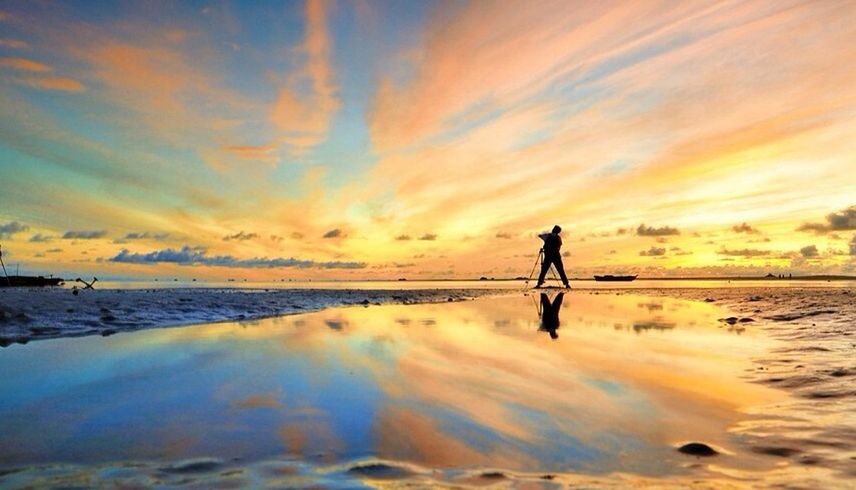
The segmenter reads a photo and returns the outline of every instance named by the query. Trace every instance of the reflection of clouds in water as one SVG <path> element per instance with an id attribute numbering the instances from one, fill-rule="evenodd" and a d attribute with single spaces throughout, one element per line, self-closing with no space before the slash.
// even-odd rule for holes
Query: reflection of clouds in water
<path id="1" fill-rule="evenodd" d="M 131 404 L 143 393 L 174 393 L 168 403 L 161 398 L 146 400 L 165 430 L 156 441 L 137 431 L 137 455 L 156 454 L 167 446 L 175 458 L 190 454 L 202 444 L 228 455 L 245 452 L 283 452 L 307 458 L 320 453 L 330 460 L 375 455 L 433 466 L 491 465 L 514 469 L 578 467 L 598 471 L 637 469 L 668 473 L 671 438 L 702 438 L 727 448 L 722 429 L 735 419 L 736 400 L 747 403 L 764 397 L 764 388 L 735 381 L 750 346 L 706 322 L 721 315 L 714 305 L 682 308 L 680 313 L 651 315 L 637 296 L 572 294 L 564 299 L 574 314 L 562 320 L 563 341 L 555 342 L 536 330 L 539 320 L 530 297 L 509 297 L 436 305 L 347 308 L 261 321 L 246 328 L 217 324 L 82 341 L 65 359 L 73 371 L 97 365 L 102 357 L 145 355 L 146 362 L 122 363 L 130 376 L 196 350 L 195 355 L 149 380 L 144 390 L 130 393 L 121 403 Z M 677 324 L 665 337 L 654 330 L 638 336 L 612 330 L 613 324 L 642 325 L 653 321 Z M 58 405 L 47 411 L 27 410 L 27 419 L 41 422 L 68 407 L 70 402 L 58 394 Z M 127 375 L 112 371 L 106 379 L 127 391 Z M 101 393 L 97 387 L 88 398 L 77 397 L 71 412 L 82 413 L 81 406 Z M 86 425 L 89 415 L 62 423 L 71 430 Z M 690 318 L 700 318 L 699 327 L 687 328 Z M 97 428 L 86 437 L 103 437 Z M 38 444 L 20 435 L 24 445 Z M 47 423 L 48 432 L 60 429 Z"/>

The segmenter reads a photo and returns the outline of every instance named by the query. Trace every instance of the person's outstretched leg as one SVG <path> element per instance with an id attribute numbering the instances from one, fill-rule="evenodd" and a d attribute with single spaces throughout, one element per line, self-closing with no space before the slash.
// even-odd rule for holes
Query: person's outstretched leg
<path id="1" fill-rule="evenodd" d="M 552 259 L 553 265 L 554 263 L 558 271 L 563 284 L 566 288 L 570 287 L 563 265 L 562 261 L 561 256 L 559 256 Z"/>

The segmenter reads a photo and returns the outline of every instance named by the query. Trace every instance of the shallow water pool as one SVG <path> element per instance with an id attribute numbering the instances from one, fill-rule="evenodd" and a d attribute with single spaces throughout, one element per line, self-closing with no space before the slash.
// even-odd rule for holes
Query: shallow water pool
<path id="1" fill-rule="evenodd" d="M 729 325 L 717 320 L 727 313 L 712 304 L 628 294 L 574 293 L 562 297 L 521 294 L 442 304 L 351 307 L 242 323 L 220 323 L 98 337 L 41 341 L 0 350 L 0 483 L 10 486 L 39 482 L 70 484 L 134 483 L 141 484 L 260 484 L 347 486 L 380 480 L 423 479 L 449 483 L 514 478 L 552 484 L 565 475 L 635 475 L 656 480 L 682 475 L 699 476 L 730 468 L 742 471 L 763 470 L 768 463 L 742 450 L 738 436 L 728 429 L 749 416 L 741 409 L 775 403 L 783 394 L 741 378 L 752 358 L 770 347 L 771 341 L 747 324 Z M 675 448 L 689 441 L 703 441 L 720 451 L 714 464 L 678 453 Z"/>

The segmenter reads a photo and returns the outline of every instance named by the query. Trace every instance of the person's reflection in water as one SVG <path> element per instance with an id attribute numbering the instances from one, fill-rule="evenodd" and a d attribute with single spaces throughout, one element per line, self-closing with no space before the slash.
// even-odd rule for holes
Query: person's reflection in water
<path id="1" fill-rule="evenodd" d="M 548 332 L 552 339 L 558 339 L 558 335 L 557 331 L 560 325 L 559 314 L 563 302 L 564 292 L 559 292 L 551 303 L 547 293 L 540 293 L 541 317 L 541 325 L 539 330 Z"/>

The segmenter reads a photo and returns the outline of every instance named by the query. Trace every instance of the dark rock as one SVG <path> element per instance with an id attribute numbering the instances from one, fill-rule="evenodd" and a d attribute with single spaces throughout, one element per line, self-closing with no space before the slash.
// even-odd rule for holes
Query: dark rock
<path id="1" fill-rule="evenodd" d="M 481 478 L 492 479 L 503 479 L 507 477 L 503 473 L 494 471 L 495 472 L 485 472 L 480 475 Z"/>
<path id="2" fill-rule="evenodd" d="M 739 322 L 744 323 L 752 322 L 756 321 L 752 318 L 748 317 L 743 317 L 739 319 Z"/>
<path id="3" fill-rule="evenodd" d="M 713 302 L 717 301 L 716 300 L 712 298 L 706 298 L 705 297 L 704 302 L 709 302 L 707 303 Z"/>
<path id="4" fill-rule="evenodd" d="M 709 446 L 703 443 L 693 442 L 684 445 L 678 448 L 678 451 L 685 454 L 701 457 L 710 457 L 719 454 L 718 452 Z"/>

